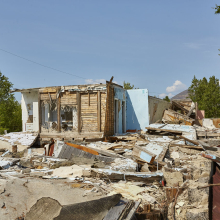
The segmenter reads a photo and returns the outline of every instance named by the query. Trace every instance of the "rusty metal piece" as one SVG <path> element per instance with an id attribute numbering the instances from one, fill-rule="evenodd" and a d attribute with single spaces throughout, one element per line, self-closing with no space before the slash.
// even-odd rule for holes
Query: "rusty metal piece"
<path id="1" fill-rule="evenodd" d="M 220 215 L 220 187 L 216 186 L 214 186 L 212 187 L 213 197 L 212 214 L 212 219 L 214 220 L 218 220 Z M 219 166 L 216 165 L 216 170 L 214 175 L 213 176 L 213 184 L 217 184 L 220 183 L 220 170 Z"/>
<path id="2" fill-rule="evenodd" d="M 214 155 L 215 154 L 201 153 L 201 157 L 202 156 L 205 158 L 210 159 L 215 162 L 220 162 L 220 158 Z"/>

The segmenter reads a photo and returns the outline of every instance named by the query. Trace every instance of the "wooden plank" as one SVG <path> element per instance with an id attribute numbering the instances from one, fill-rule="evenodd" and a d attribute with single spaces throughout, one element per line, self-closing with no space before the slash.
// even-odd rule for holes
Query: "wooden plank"
<path id="1" fill-rule="evenodd" d="M 57 118 L 58 128 L 58 132 L 61 132 L 61 99 L 60 94 L 57 100 Z"/>
<path id="2" fill-rule="evenodd" d="M 167 132 L 176 134 L 180 134 L 181 136 L 182 132 L 182 131 L 175 130 L 163 129 L 150 127 L 146 127 L 147 130 L 154 131 Z"/>
<path id="3" fill-rule="evenodd" d="M 183 139 L 187 141 L 196 145 L 199 145 L 198 141 L 194 141 L 187 138 L 181 135 L 177 137 L 181 138 L 179 139 Z"/>
<path id="4" fill-rule="evenodd" d="M 98 98 L 98 107 L 97 112 L 98 110 L 97 115 L 97 119 L 98 131 L 102 132 L 101 131 L 101 94 L 99 90 L 97 94 Z"/>
<path id="5" fill-rule="evenodd" d="M 106 169 L 96 168 L 92 168 L 91 171 L 91 176 L 96 177 L 98 173 L 100 179 L 120 180 L 135 181 L 147 183 L 153 183 L 154 181 L 158 181 L 158 182 L 162 180 L 163 176 L 155 172 L 120 172 L 112 170 L 109 172 L 110 171 Z"/>
<path id="6" fill-rule="evenodd" d="M 202 149 L 213 151 L 220 151 L 220 148 L 212 146 L 211 146 L 208 144 L 202 141 L 198 140 L 199 144 L 204 148 Z"/>
<path id="7" fill-rule="evenodd" d="M 199 146 L 183 145 L 184 144 L 170 144 L 170 147 L 181 147 L 190 149 L 203 150 L 203 148 Z"/>
<path id="8" fill-rule="evenodd" d="M 186 114 L 190 111 L 188 110 L 181 105 L 177 102 L 176 101 L 172 101 L 172 104 L 179 108 L 184 112 L 185 112 Z"/>
<path id="9" fill-rule="evenodd" d="M 77 104 L 78 110 L 77 108 L 78 120 L 78 131 L 80 134 L 81 130 L 81 95 L 78 91 L 77 93 Z"/>
<path id="10" fill-rule="evenodd" d="M 86 137 L 85 142 L 91 142 L 104 141 L 104 138 L 87 138 Z"/>
<path id="11" fill-rule="evenodd" d="M 50 96 L 52 100 L 56 100 L 56 93 L 41 93 L 41 100 L 50 100 Z"/>
<path id="12" fill-rule="evenodd" d="M 86 147 L 89 148 L 89 149 L 97 151 L 98 153 L 104 155 L 104 156 L 108 156 L 114 158 L 123 158 L 123 157 L 115 153 L 110 152 L 106 150 L 98 149 L 100 148 L 95 148 L 88 146 Z"/>
<path id="13" fill-rule="evenodd" d="M 197 136 L 200 137 L 220 137 L 220 133 L 209 132 L 201 131 L 197 131 Z"/>
<path id="14" fill-rule="evenodd" d="M 42 93 L 38 92 L 38 108 L 39 122 L 39 133 L 41 133 L 41 130 L 42 116 L 41 101 L 41 94 Z"/>
<path id="15" fill-rule="evenodd" d="M 58 90 L 54 87 L 49 87 L 51 88 L 45 88 L 39 89 L 39 92 L 42 93 L 46 93 L 50 92 L 51 93 L 52 92 L 56 93 L 57 91 Z"/>

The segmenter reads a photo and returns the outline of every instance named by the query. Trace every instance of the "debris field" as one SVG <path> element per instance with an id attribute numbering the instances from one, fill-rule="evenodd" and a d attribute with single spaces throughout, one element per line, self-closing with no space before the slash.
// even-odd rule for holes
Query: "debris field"
<path id="1" fill-rule="evenodd" d="M 37 133 L 26 132 L 11 133 L 0 136 L 0 215 L 2 220 L 15 219 L 25 219 L 29 220 L 40 219 L 94 219 L 98 220 L 125 219 L 209 219 L 211 214 L 210 207 L 210 199 L 214 203 L 216 199 L 212 191 L 217 190 L 218 182 L 215 177 L 213 166 L 219 172 L 218 165 L 220 161 L 220 129 L 215 127 L 210 121 L 204 120 L 203 125 L 196 125 L 195 120 L 190 117 L 189 110 L 182 107 L 183 114 L 171 109 L 164 111 L 163 119 L 146 127 L 146 131 L 140 131 L 111 136 L 104 138 L 100 141 L 87 142 L 67 141 L 57 138 L 51 138 L 48 144 L 36 145 Z"/>

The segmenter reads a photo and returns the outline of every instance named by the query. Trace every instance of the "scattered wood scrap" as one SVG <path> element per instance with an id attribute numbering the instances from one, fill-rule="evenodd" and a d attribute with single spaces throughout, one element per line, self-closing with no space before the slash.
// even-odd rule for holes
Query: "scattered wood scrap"
<path id="1" fill-rule="evenodd" d="M 174 134 L 177 134 L 182 135 L 182 131 L 174 130 L 165 129 L 157 128 L 150 127 L 146 127 L 147 130 L 150 131 L 151 131 L 166 132 Z"/>
<path id="2" fill-rule="evenodd" d="M 151 183 L 155 181 L 161 182 L 163 175 L 162 173 L 150 172 L 124 172 L 116 171 L 105 169 L 98 169 L 92 168 L 91 171 L 91 173 L 86 175 L 86 176 L 99 177 L 100 179 L 104 179 L 112 181 L 126 180 L 127 181 L 135 181 L 147 183 Z"/>
<path id="3" fill-rule="evenodd" d="M 197 141 L 191 140 L 181 135 L 176 137 L 179 137 L 177 138 L 183 139 L 195 145 L 199 145 L 199 142 Z"/>
<path id="4" fill-rule="evenodd" d="M 213 132 L 207 131 L 208 132 L 204 131 L 197 131 L 197 136 L 200 137 L 204 137 L 208 138 L 213 137 L 220 137 L 220 133 Z"/>
<path id="5" fill-rule="evenodd" d="M 166 110 L 165 109 L 163 116 L 163 120 L 168 121 L 177 121 L 182 124 L 188 125 L 192 126 L 195 121 L 195 120 L 187 116 L 177 112 L 170 109 Z"/>
<path id="6" fill-rule="evenodd" d="M 131 136 L 111 136 L 109 137 L 108 137 L 110 141 L 114 141 L 112 142 L 117 141 L 128 141 L 137 140 L 138 138 L 139 137 Z"/>
<path id="7" fill-rule="evenodd" d="M 185 108 L 179 103 L 175 101 L 172 101 L 172 106 L 173 110 L 177 109 L 181 109 L 181 110 L 184 114 L 188 114 L 189 110 L 188 110 Z"/>
<path id="8" fill-rule="evenodd" d="M 156 155 L 145 149 L 138 146 L 135 146 L 133 149 L 132 155 L 135 159 L 145 162 L 149 163 L 153 163 L 154 159 L 155 159 Z"/>
<path id="9" fill-rule="evenodd" d="M 171 143 L 170 146 L 171 147 L 177 147 L 175 146 L 179 147 L 191 149 L 201 150 L 205 150 L 200 146 L 194 146 L 190 145 L 176 144 Z"/>

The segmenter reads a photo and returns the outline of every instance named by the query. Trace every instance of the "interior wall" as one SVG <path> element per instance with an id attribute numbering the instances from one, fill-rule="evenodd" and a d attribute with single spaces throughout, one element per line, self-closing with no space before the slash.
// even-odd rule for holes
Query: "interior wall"
<path id="1" fill-rule="evenodd" d="M 157 122 L 155 121 L 162 120 L 164 110 L 168 109 L 170 108 L 172 104 L 171 103 L 161 99 L 155 97 L 149 96 L 149 124 L 150 124 Z"/>
<path id="2" fill-rule="evenodd" d="M 147 127 L 149 124 L 148 102 L 148 90 L 146 89 L 134 89 L 132 90 L 127 90 L 126 93 L 126 107 L 127 105 L 126 112 L 126 129 L 129 130 L 146 130 L 145 127 Z"/>
<path id="3" fill-rule="evenodd" d="M 29 92 L 23 92 L 22 95 L 21 103 L 22 113 L 22 131 L 25 132 L 26 130 L 26 124 L 28 120 L 29 116 L 29 115 L 33 115 L 33 102 L 38 102 L 38 91 L 33 91 Z"/>

